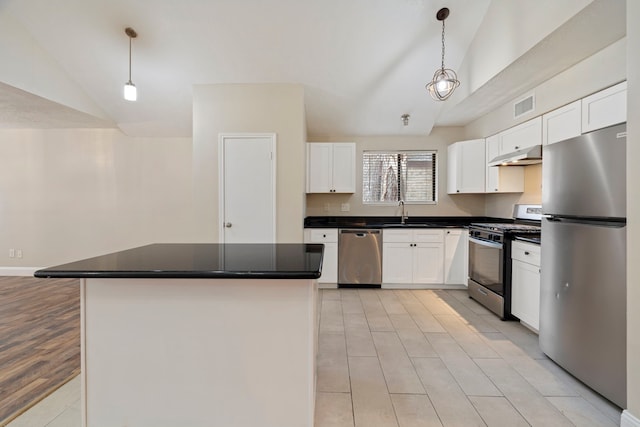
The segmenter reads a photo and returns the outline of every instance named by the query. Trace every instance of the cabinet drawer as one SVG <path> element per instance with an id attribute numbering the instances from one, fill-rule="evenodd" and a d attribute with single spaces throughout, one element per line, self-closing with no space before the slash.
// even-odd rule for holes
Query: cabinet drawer
<path id="1" fill-rule="evenodd" d="M 414 230 L 413 239 L 416 242 L 444 242 L 444 231 L 441 229 L 429 229 L 427 230 Z"/>
<path id="2" fill-rule="evenodd" d="M 534 244 L 530 244 L 518 241 L 514 241 L 512 244 L 512 250 L 511 259 L 518 260 L 530 264 L 540 267 L 540 258 L 541 254 L 540 250 L 540 246 Z"/>
<path id="3" fill-rule="evenodd" d="M 384 229 L 383 232 L 383 243 L 392 242 L 413 242 L 413 232 L 411 229 L 395 230 L 388 230 Z"/>
<path id="4" fill-rule="evenodd" d="M 338 229 L 307 229 L 306 232 L 307 235 L 305 239 L 306 243 L 337 243 L 338 239 Z"/>

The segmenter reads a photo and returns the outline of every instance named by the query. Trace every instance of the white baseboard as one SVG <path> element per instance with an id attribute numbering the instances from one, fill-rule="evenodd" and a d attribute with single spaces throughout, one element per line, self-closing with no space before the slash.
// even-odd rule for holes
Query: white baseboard
<path id="1" fill-rule="evenodd" d="M 34 272 L 42 268 L 40 267 L 0 267 L 0 276 L 33 276 Z"/>
<path id="2" fill-rule="evenodd" d="M 464 285 L 457 285 L 435 284 L 398 284 L 382 283 L 382 289 L 421 289 L 444 290 L 465 290 L 468 288 Z"/>
<path id="3" fill-rule="evenodd" d="M 318 283 L 318 289 L 337 289 L 338 287 L 339 286 L 335 283 Z"/>
<path id="4" fill-rule="evenodd" d="M 640 419 L 633 415 L 627 410 L 625 409 L 622 413 L 620 427 L 640 427 Z"/>

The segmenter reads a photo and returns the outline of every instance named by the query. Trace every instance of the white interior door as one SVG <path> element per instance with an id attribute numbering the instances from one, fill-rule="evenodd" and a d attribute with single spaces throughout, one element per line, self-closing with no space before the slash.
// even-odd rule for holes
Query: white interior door
<path id="1" fill-rule="evenodd" d="M 276 145 L 275 134 L 256 135 L 226 134 L 220 136 L 220 169 L 221 173 L 220 186 L 220 240 L 224 243 L 275 243 L 275 205 L 276 201 L 275 180 L 275 149 Z"/>

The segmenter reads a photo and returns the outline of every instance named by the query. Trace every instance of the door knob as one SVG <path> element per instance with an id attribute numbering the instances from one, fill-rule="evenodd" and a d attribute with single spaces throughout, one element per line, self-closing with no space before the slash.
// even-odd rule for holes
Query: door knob
<path id="1" fill-rule="evenodd" d="M 227 228 L 231 228 L 232 227 L 232 223 L 228 222 L 227 222 L 223 225 Z"/>

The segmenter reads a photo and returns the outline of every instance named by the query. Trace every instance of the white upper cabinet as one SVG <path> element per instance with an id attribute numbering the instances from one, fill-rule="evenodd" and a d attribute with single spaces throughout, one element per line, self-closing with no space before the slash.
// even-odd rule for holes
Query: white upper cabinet
<path id="1" fill-rule="evenodd" d="M 486 170 L 485 147 L 485 139 L 472 140 L 456 142 L 448 146 L 448 160 L 447 191 L 450 194 L 467 193 L 485 193 L 485 174 Z"/>
<path id="2" fill-rule="evenodd" d="M 579 100 L 543 115 L 542 122 L 543 130 L 542 137 L 543 145 L 551 144 L 581 135 L 582 105 L 581 100 Z"/>
<path id="3" fill-rule="evenodd" d="M 627 81 L 621 83 L 591 95 L 582 99 L 582 133 L 588 132 L 616 124 L 625 122 L 627 114 L 626 108 L 627 102 Z"/>
<path id="4" fill-rule="evenodd" d="M 488 166 L 488 162 L 500 154 L 500 134 L 485 138 L 487 166 L 486 164 L 486 170 L 485 193 L 505 193 L 524 192 L 524 168 L 513 166 Z"/>
<path id="5" fill-rule="evenodd" d="M 307 143 L 307 193 L 355 193 L 355 143 Z"/>
<path id="6" fill-rule="evenodd" d="M 540 144 L 542 143 L 542 118 L 540 116 L 506 130 L 498 134 L 500 141 L 499 150 L 500 148 L 500 155 L 510 153 Z"/>

